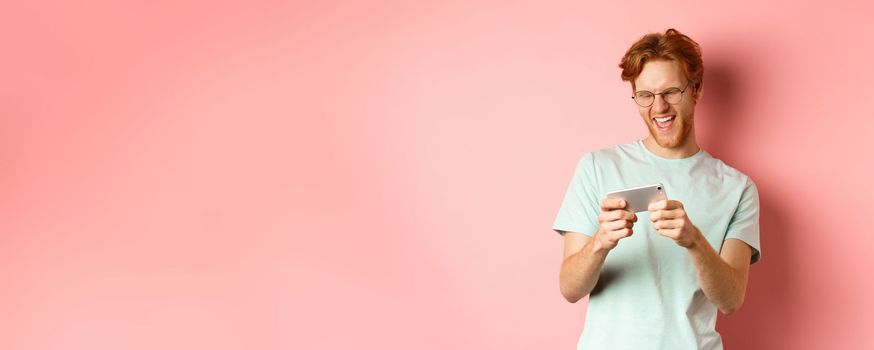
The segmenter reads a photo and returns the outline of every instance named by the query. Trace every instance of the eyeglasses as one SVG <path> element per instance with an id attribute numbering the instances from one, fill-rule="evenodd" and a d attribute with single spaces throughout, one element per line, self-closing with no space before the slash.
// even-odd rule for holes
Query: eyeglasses
<path id="1" fill-rule="evenodd" d="M 631 97 L 640 107 L 649 107 L 654 103 L 656 95 L 661 95 L 668 104 L 679 104 L 682 100 L 683 94 L 687 89 L 691 82 L 687 82 L 686 86 L 682 89 L 676 88 L 670 88 L 660 93 L 654 93 L 644 90 L 635 92 Z"/>

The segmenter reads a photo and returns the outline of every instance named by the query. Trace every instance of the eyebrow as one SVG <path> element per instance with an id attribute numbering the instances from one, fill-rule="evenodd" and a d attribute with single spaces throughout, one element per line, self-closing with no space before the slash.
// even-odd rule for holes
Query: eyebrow
<path id="1" fill-rule="evenodd" d="M 664 89 L 660 92 L 656 92 L 649 90 L 638 90 L 634 91 L 634 93 L 643 92 L 649 92 L 655 94 L 664 92 L 671 89 L 677 89 L 682 90 L 682 87 L 678 87 L 672 86 Z"/>

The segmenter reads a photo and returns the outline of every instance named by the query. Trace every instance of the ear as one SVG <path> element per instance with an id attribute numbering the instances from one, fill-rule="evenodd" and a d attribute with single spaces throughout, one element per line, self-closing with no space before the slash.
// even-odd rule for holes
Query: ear
<path id="1" fill-rule="evenodd" d="M 696 104 L 703 96 L 703 84 L 702 86 L 699 82 L 694 94 Z"/>

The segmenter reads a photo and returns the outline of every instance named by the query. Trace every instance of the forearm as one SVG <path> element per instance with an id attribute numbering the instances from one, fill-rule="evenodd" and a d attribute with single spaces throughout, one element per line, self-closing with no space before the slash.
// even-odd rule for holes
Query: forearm
<path id="1" fill-rule="evenodd" d="M 560 274 L 560 289 L 562 294 L 569 302 L 574 303 L 590 293 L 594 288 L 597 282 L 608 251 L 599 245 L 596 239 L 590 239 L 578 252 L 567 257 L 562 263 Z"/>
<path id="2" fill-rule="evenodd" d="M 686 248 L 696 269 L 699 282 L 706 297 L 724 314 L 729 314 L 739 309 L 743 302 L 746 288 L 747 280 L 745 275 L 727 263 L 713 248 L 699 231 L 694 240 L 694 244 Z"/>

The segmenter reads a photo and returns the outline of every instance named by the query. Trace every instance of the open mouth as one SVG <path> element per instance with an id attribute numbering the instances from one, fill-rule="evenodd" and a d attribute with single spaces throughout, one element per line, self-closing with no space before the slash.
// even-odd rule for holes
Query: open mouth
<path id="1" fill-rule="evenodd" d="M 653 118 L 654 121 L 657 127 L 660 129 L 666 130 L 671 128 L 672 127 L 676 117 L 675 115 L 668 115 L 668 116 Z"/>

